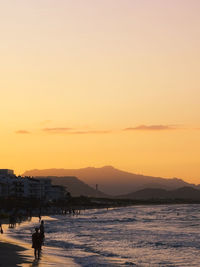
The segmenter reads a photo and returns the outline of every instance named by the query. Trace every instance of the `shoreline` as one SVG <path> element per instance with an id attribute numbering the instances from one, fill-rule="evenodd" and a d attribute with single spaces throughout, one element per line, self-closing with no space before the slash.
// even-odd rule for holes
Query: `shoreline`
<path id="1" fill-rule="evenodd" d="M 43 267 L 52 266 L 63 266 L 78 267 L 79 265 L 74 262 L 70 257 L 58 257 L 50 254 L 60 248 L 58 248 L 43 246 L 40 260 L 34 258 L 34 251 L 31 243 L 26 243 L 22 240 L 11 237 L 7 235 L 8 225 L 4 224 L 4 233 L 0 235 L 0 267 L 22 267 L 39 266 Z M 36 223 L 38 217 L 33 217 L 32 223 Z M 51 217 L 48 218 L 51 219 Z"/>
<path id="2" fill-rule="evenodd" d="M 15 216 L 16 222 L 26 221 L 29 218 L 38 217 L 38 215 L 45 216 L 63 215 L 72 214 L 73 210 L 78 212 L 83 210 L 104 209 L 117 208 L 135 206 L 147 206 L 154 205 L 152 206 L 167 205 L 183 205 L 200 204 L 200 200 L 182 199 L 158 199 L 154 198 L 150 199 L 126 199 L 122 198 L 118 199 L 102 198 L 92 198 L 82 197 L 87 202 L 81 204 L 80 201 L 81 197 L 77 198 L 75 196 L 73 202 L 69 205 L 49 206 L 47 207 L 43 206 L 39 208 L 37 207 L 31 207 L 31 213 L 27 215 L 27 211 L 24 207 L 19 207 L 20 213 Z M 13 211 L 14 207 L 11 214 L 11 209 L 3 208 L 3 213 L 1 213 L 1 207 L 0 209 L 0 224 L 5 225 L 10 224 L 10 218 Z M 88 198 L 90 203 L 87 203 Z"/>
<path id="3" fill-rule="evenodd" d="M 7 231 L 9 227 L 7 220 L 2 221 L 4 233 L 0 235 L 0 267 L 10 267 L 19 266 L 23 267 L 38 266 L 44 267 L 51 266 L 65 266 L 76 267 L 81 265 L 76 264 L 73 258 L 71 258 L 67 251 L 61 248 L 59 248 L 44 246 L 42 250 L 41 260 L 34 260 L 34 252 L 31 246 L 31 234 L 30 237 L 30 242 L 25 242 L 22 240 L 13 238 L 12 236 L 12 232 L 9 231 L 11 235 L 7 234 Z M 38 217 L 33 216 L 30 222 L 29 220 L 22 221 L 22 224 L 31 224 L 32 222 L 34 228 L 34 224 L 38 224 Z M 54 215 L 43 216 L 43 220 L 52 220 Z M 62 249 L 63 254 L 58 253 L 64 256 L 53 256 L 58 254 L 54 252 L 60 252 Z M 132 206 L 141 206 L 139 205 L 129 205 Z M 17 225 L 16 228 L 20 227 L 20 225 Z M 156 206 L 154 203 L 150 205 Z M 177 206 L 181 203 L 176 203 Z M 53 214 L 56 215 L 62 215 L 60 214 Z M 175 204 L 174 202 L 169 204 Z M 112 208 L 118 208 L 117 206 Z M 63 214 L 64 217 L 67 216 Z M 98 209 L 100 208 L 95 208 Z M 101 208 L 104 209 L 106 208 Z"/>
<path id="4" fill-rule="evenodd" d="M 33 250 L 31 247 L 31 232 L 24 234 L 25 239 L 19 239 L 21 238 L 14 239 L 15 234 L 14 230 L 10 229 L 8 230 L 9 226 L 4 224 L 4 234 L 0 235 L 0 267 L 9 267 L 18 266 L 25 267 L 38 266 L 42 267 L 57 266 L 63 266 L 78 267 L 82 266 L 76 263 L 77 262 L 83 263 L 79 261 L 77 253 L 70 255 L 70 251 L 68 249 L 64 249 L 60 247 L 58 248 L 50 246 L 44 246 L 42 250 L 41 260 L 34 260 Z M 32 221 L 26 221 L 22 222 L 22 227 L 20 230 L 20 226 L 17 225 L 16 227 L 19 231 L 24 229 L 25 224 L 29 225 L 29 226 L 34 228 L 35 224 L 39 224 L 38 217 L 32 217 Z M 55 220 L 55 218 L 50 216 L 43 217 L 44 221 Z"/>
<path id="5" fill-rule="evenodd" d="M 54 267 L 61 266 L 79 267 L 81 266 L 77 264 L 71 259 L 66 257 L 62 258 L 57 257 L 49 255 L 44 253 L 44 255 L 41 254 L 41 258 L 39 259 L 34 259 L 34 257 L 33 252 L 31 248 L 24 247 L 24 245 L 17 242 L 17 244 L 16 244 L 9 240 L 7 241 L 3 240 L 5 241 L 0 240 L 0 267 L 19 267 L 42 266 L 40 267 L 56 266 Z"/>
<path id="6" fill-rule="evenodd" d="M 26 248 L 23 247 L 18 245 L 13 244 L 9 242 L 3 241 L 0 240 L 0 252 L 1 250 L 0 257 L 0 266 L 2 267 L 6 266 L 10 267 L 19 266 L 23 266 L 23 264 L 31 264 L 31 260 L 26 256 L 24 255 L 23 257 L 23 252 L 25 252 Z"/>

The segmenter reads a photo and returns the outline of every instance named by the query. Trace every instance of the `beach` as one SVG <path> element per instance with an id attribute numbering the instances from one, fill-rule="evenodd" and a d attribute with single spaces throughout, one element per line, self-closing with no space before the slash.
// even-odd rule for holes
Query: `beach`
<path id="1" fill-rule="evenodd" d="M 45 234 L 45 241 L 42 251 L 41 260 L 34 261 L 33 250 L 31 247 L 31 236 L 39 222 L 38 218 L 34 217 L 29 221 L 25 221 L 13 228 L 8 228 L 4 227 L 4 234 L 0 236 L 2 251 L 0 260 L 1 266 L 20 266 L 24 267 L 31 266 L 65 266 L 76 267 L 74 266 L 88 267 L 92 266 L 111 267 L 139 266 L 143 267 L 152 266 L 156 267 L 165 266 L 174 266 L 178 267 L 195 266 L 200 266 L 199 244 L 200 236 L 199 230 L 200 226 L 200 205 L 194 204 L 186 204 L 184 205 L 143 205 L 105 209 L 92 209 L 83 211 L 77 215 L 60 215 L 44 216 Z M 10 261 L 7 265 L 7 258 Z M 6 257 L 2 256 L 3 253 Z"/>
<path id="2" fill-rule="evenodd" d="M 41 256 L 41 260 L 35 260 L 33 255 L 33 251 L 32 250 L 25 247 L 21 244 L 21 246 L 13 244 L 14 243 L 4 242 L 0 242 L 0 267 L 11 267 L 20 266 L 24 267 L 33 266 L 70 266 L 71 267 L 80 266 L 76 264 L 70 259 L 65 258 L 64 261 L 60 259 L 46 256 Z"/>
<path id="3" fill-rule="evenodd" d="M 28 256 L 23 256 L 23 253 L 26 249 L 21 246 L 16 245 L 6 242 L 0 242 L 0 266 L 2 267 L 21 266 L 24 264 L 31 263 L 31 258 L 26 257 Z"/>
<path id="4" fill-rule="evenodd" d="M 0 267 L 4 267 L 20 266 L 24 266 L 25 263 L 27 265 L 25 266 L 30 266 L 31 262 L 32 262 L 31 247 L 25 245 L 18 240 L 11 239 L 11 238 L 7 236 L 8 226 L 8 220 L 1 220 L 4 233 L 0 235 Z"/>
<path id="5" fill-rule="evenodd" d="M 13 267 L 17 266 L 23 267 L 38 266 L 42 267 L 53 266 L 64 266 L 77 267 L 80 265 L 75 264 L 73 260 L 67 257 L 58 257 L 50 255 L 48 251 L 56 251 L 56 248 L 45 248 L 45 245 L 42 249 L 41 256 L 39 260 L 35 260 L 34 256 L 34 252 L 32 248 L 31 242 L 25 242 L 22 240 L 14 238 L 7 234 L 9 230 L 8 224 L 3 224 L 4 233 L 0 235 L 0 267 Z M 26 221 L 24 224 L 35 224 L 38 219 L 33 217 L 31 222 Z M 16 226 L 16 229 L 20 227 Z M 30 238 L 31 241 L 31 235 Z"/>

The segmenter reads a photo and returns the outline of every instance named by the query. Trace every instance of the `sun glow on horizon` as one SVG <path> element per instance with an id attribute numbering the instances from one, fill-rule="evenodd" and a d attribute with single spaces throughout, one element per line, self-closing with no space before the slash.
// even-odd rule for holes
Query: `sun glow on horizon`
<path id="1" fill-rule="evenodd" d="M 20 0 L 16 2 L 4 1 L 0 3 L 1 31 L 2 36 L 0 52 L 1 60 L 1 98 L 0 113 L 1 129 L 0 133 L 1 143 L 0 155 L 2 168 L 14 169 L 16 173 L 20 174 L 29 169 L 58 168 L 78 168 L 82 167 L 112 165 L 117 168 L 136 173 L 164 177 L 178 177 L 190 182 L 200 183 L 200 124 L 199 120 L 200 76 L 200 37 L 199 33 L 200 19 L 200 1 L 172 0 L 167 1 L 149 0 L 112 0 L 108 1 L 88 0 L 66 1 L 42 0 L 38 2 L 31 0 Z"/>

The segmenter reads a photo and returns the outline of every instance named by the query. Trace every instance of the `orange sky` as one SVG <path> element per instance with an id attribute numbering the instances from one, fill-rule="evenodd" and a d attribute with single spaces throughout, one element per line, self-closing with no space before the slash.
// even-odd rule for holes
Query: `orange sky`
<path id="1" fill-rule="evenodd" d="M 1 143 L 0 156 L 2 168 L 13 168 L 18 175 L 29 168 L 76 168 L 90 166 L 112 165 L 118 168 L 132 172 L 165 177 L 180 177 L 190 182 L 200 183 L 200 74 L 200 32 L 200 0 L 79 0 L 39 0 L 19 0 L 17 1 L 0 1 L 0 29 L 1 35 L 0 56 L 1 60 L 0 67 L 1 77 L 0 82 L 1 94 L 0 115 L 1 129 L 0 133 Z"/>

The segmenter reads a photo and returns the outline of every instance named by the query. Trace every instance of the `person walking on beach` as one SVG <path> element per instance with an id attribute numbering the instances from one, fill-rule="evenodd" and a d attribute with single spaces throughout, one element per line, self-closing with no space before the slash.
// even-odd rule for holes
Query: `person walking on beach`
<path id="1" fill-rule="evenodd" d="M 44 241 L 44 236 L 45 238 L 44 231 L 44 221 L 42 220 L 40 225 L 40 229 L 39 227 L 42 240 L 42 244 Z"/>
<path id="2" fill-rule="evenodd" d="M 3 230 L 1 222 L 0 225 L 0 233 L 3 234 Z"/>
<path id="3" fill-rule="evenodd" d="M 35 233 L 33 233 L 32 238 L 32 248 L 34 248 L 34 251 L 35 259 L 40 258 L 40 255 L 42 243 L 42 238 L 40 233 L 39 232 L 39 228 L 36 227 L 35 229 Z"/>

